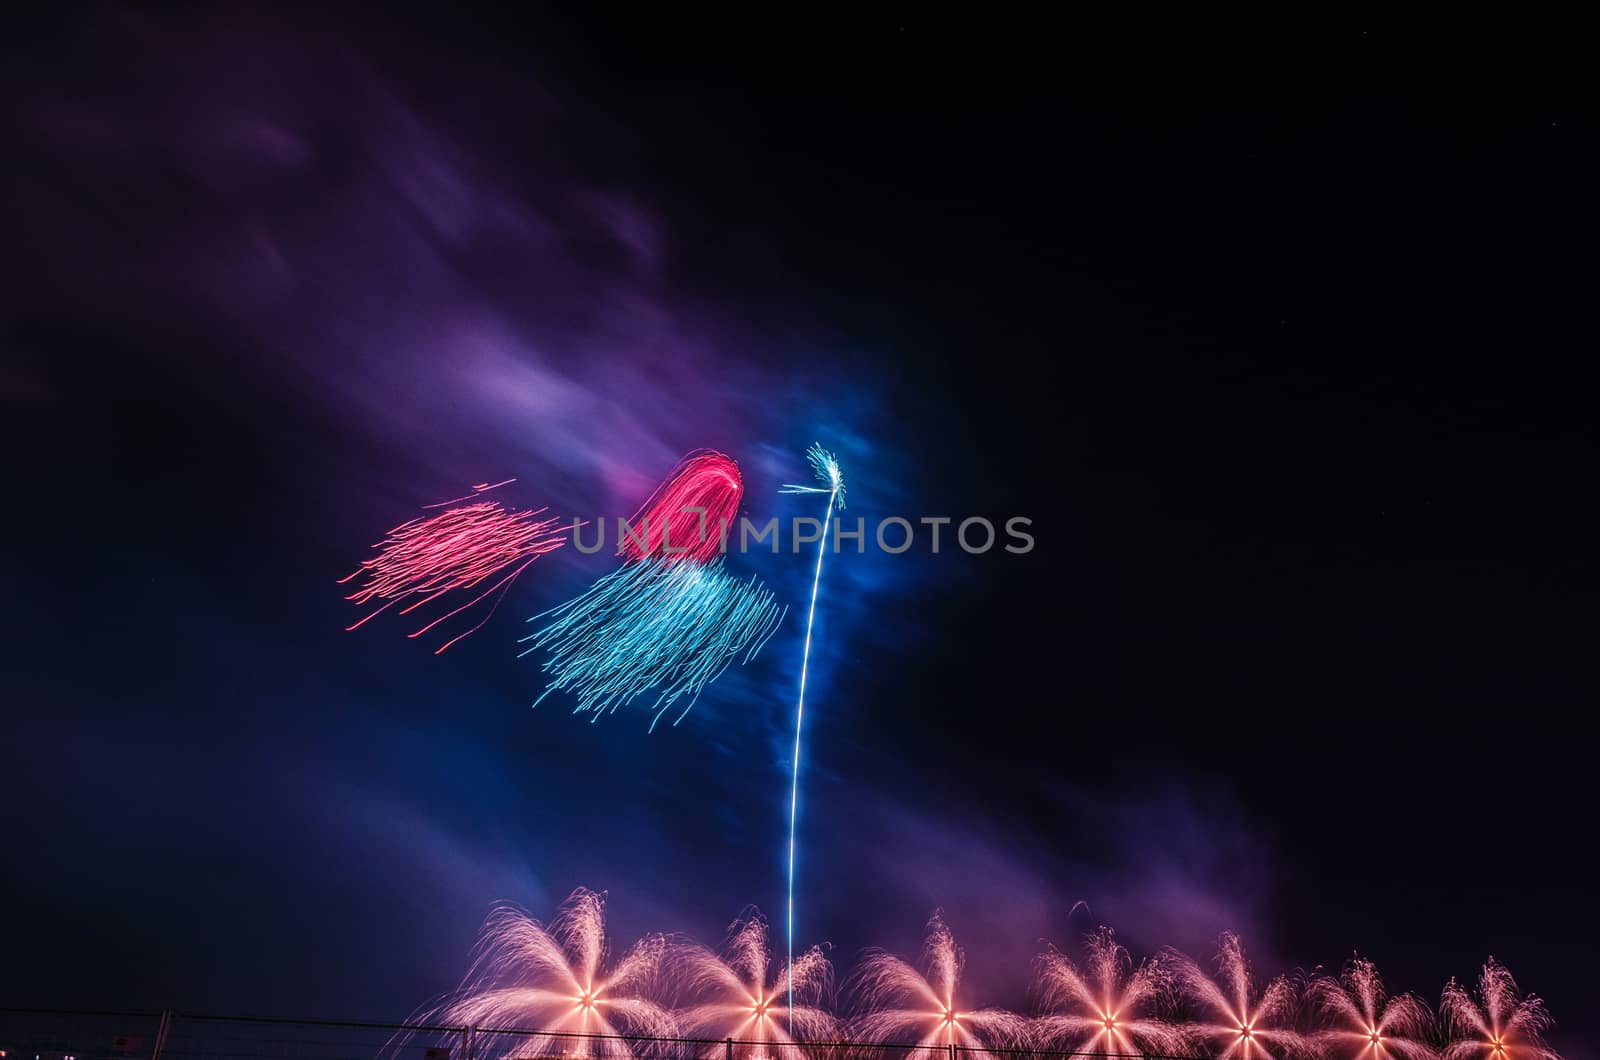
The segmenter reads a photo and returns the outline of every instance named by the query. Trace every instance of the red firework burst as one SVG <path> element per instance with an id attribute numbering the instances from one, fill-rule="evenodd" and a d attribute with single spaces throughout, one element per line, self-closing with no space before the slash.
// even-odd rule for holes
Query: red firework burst
<path id="1" fill-rule="evenodd" d="M 394 528 L 373 547 L 379 551 L 338 583 L 342 585 L 361 577 L 360 587 L 346 598 L 361 606 L 380 604 L 346 629 L 357 629 L 376 615 L 400 603 L 400 614 L 408 614 L 453 592 L 473 590 L 493 581 L 470 599 L 407 635 L 415 639 L 492 596 L 494 600 L 478 623 L 441 644 L 435 655 L 484 625 L 514 580 L 537 558 L 564 545 L 567 528 L 554 517 L 540 518 L 546 509 L 519 510 L 506 507 L 497 500 L 478 499 L 486 492 L 516 481 L 510 478 L 501 482 L 478 484 L 468 496 L 425 507 L 443 510 L 433 515 L 414 518 Z"/>
<path id="2" fill-rule="evenodd" d="M 724 454 L 710 450 L 700 450 L 687 455 L 633 516 L 620 542 L 620 553 L 631 563 L 652 556 L 668 561 L 692 560 L 707 564 L 721 552 L 725 533 L 736 517 L 743 490 L 742 477 L 737 462 Z"/>

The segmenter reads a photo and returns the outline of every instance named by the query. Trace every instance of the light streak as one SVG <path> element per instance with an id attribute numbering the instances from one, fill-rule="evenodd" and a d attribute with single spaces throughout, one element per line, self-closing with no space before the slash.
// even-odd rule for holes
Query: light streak
<path id="1" fill-rule="evenodd" d="M 828 532 L 834 507 L 844 508 L 845 486 L 841 469 L 833 454 L 814 442 L 806 454 L 814 474 L 824 486 L 783 485 L 778 492 L 789 494 L 827 494 L 829 498 L 820 539 L 808 612 L 796 711 L 795 739 L 793 748 L 788 852 L 786 933 L 788 958 L 793 963 L 795 901 L 794 897 L 798 790 L 802 728 L 809 658 L 823 560 L 828 542 Z M 792 989 L 788 1002 L 793 1009 Z"/>
<path id="2" fill-rule="evenodd" d="M 383 540 L 372 546 L 378 551 L 338 583 L 343 585 L 361 576 L 361 586 L 345 598 L 361 606 L 380 604 L 346 629 L 355 630 L 377 615 L 400 603 L 399 614 L 408 614 L 448 594 L 473 590 L 491 579 L 498 579 L 465 602 L 408 634 L 415 639 L 492 596 L 494 600 L 478 623 L 445 641 L 435 651 L 436 655 L 480 628 L 491 618 L 512 583 L 535 559 L 564 545 L 567 529 L 554 517 L 540 518 L 547 509 L 521 510 L 508 508 L 499 501 L 479 499 L 485 492 L 515 482 L 478 483 L 471 494 L 424 507 L 441 510 L 438 514 L 414 518 L 391 529 Z"/>
<path id="3" fill-rule="evenodd" d="M 573 713 L 591 712 L 591 722 L 653 691 L 651 729 L 676 702 L 685 700 L 673 724 L 685 717 L 701 692 L 737 659 L 748 664 L 777 629 L 787 611 L 754 576 L 744 581 L 726 572 L 720 559 L 706 566 L 652 558 L 625 566 L 603 577 L 579 597 L 528 619 L 547 623 L 518 641 L 528 645 L 518 657 L 543 648 L 547 654 L 540 667 L 551 679 L 534 706 L 559 689 L 577 696 Z"/>

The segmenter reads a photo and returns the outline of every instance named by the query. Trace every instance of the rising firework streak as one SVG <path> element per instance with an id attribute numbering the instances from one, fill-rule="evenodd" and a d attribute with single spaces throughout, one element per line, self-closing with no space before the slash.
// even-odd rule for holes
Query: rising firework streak
<path id="1" fill-rule="evenodd" d="M 413 639 L 494 596 L 480 621 L 438 646 L 436 655 L 484 625 L 516 578 L 538 557 L 563 546 L 567 529 L 555 517 L 541 518 L 546 509 L 520 510 L 505 507 L 499 500 L 481 499 L 485 493 L 517 481 L 509 479 L 500 482 L 477 484 L 470 495 L 428 506 L 424 510 L 441 509 L 436 515 L 416 517 L 390 530 L 383 540 L 372 546 L 378 551 L 338 584 L 362 578 L 359 588 L 346 598 L 361 606 L 379 604 L 347 629 L 354 630 L 389 608 L 401 603 L 399 614 L 408 614 L 451 593 L 473 591 L 490 582 L 481 592 L 409 634 Z"/>
<path id="2" fill-rule="evenodd" d="M 792 964 L 794 960 L 794 894 L 798 785 L 803 717 L 809 658 L 821 571 L 828 541 L 828 530 L 834 508 L 844 508 L 845 486 L 841 469 L 834 455 L 817 444 L 812 444 L 806 455 L 820 486 L 784 484 L 779 493 L 794 494 L 827 494 L 828 500 L 818 551 L 808 613 L 796 710 L 795 738 L 792 757 L 791 808 L 789 827 L 787 896 L 787 929 L 786 933 L 788 960 Z M 791 1011 L 794 1005 L 792 984 L 788 999 Z"/>

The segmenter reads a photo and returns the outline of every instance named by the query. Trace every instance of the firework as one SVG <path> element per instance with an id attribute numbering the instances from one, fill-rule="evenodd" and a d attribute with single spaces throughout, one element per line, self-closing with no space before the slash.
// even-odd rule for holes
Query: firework
<path id="1" fill-rule="evenodd" d="M 799 494 L 828 495 L 831 503 L 843 509 L 846 490 L 841 469 L 834 455 L 817 444 L 813 444 L 806 452 L 807 461 L 820 485 L 798 484 L 785 484 L 778 489 L 781 494 Z"/>
<path id="2" fill-rule="evenodd" d="M 631 562 L 653 557 L 674 561 L 687 560 L 706 564 L 719 554 L 729 526 L 736 518 L 744 484 L 737 463 L 724 454 L 709 450 L 701 450 L 687 455 L 633 516 L 619 543 L 620 552 Z"/>
<path id="3" fill-rule="evenodd" d="M 1405 1060 L 1436 1060 L 1438 1054 L 1428 1043 L 1433 1015 L 1422 1001 L 1409 993 L 1390 998 L 1372 962 L 1359 957 L 1352 960 L 1340 980 L 1324 977 L 1312 982 L 1309 999 L 1327 1024 L 1314 1038 L 1332 1060 L 1387 1060 L 1393 1056 Z"/>
<path id="4" fill-rule="evenodd" d="M 788 958 L 793 963 L 795 904 L 795 877 L 798 785 L 803 717 L 809 658 L 823 560 L 828 542 L 828 531 L 834 507 L 844 508 L 845 486 L 841 469 L 834 455 L 815 443 L 807 451 L 808 462 L 821 486 L 787 484 L 779 489 L 782 494 L 826 494 L 828 498 L 818 551 L 808 612 L 795 717 L 796 721 L 792 763 L 788 856 L 786 935 Z M 793 996 L 788 999 L 793 1008 Z"/>
<path id="5" fill-rule="evenodd" d="M 603 894 L 581 889 L 574 892 L 547 926 L 510 907 L 499 908 L 487 919 L 471 971 L 457 995 L 438 1014 L 444 1021 L 476 1028 L 483 1055 L 514 1056 L 528 1052 L 528 1037 L 507 1032 L 532 1029 L 562 1034 L 672 1036 L 678 1030 L 668 1011 L 651 999 L 667 944 L 664 936 L 645 937 L 612 965 L 607 965 Z M 587 1040 L 588 1055 L 624 1060 L 634 1055 L 625 1042 L 603 1037 Z"/>
<path id="6" fill-rule="evenodd" d="M 879 951 L 870 951 L 852 978 L 852 990 L 862 1011 L 851 1027 L 851 1039 L 866 1042 L 914 1042 L 921 1048 L 939 1046 L 1007 1048 L 1025 1044 L 1027 1021 L 1015 1013 L 998 1009 L 965 1010 L 957 998 L 964 956 L 940 914 L 936 913 L 928 925 L 921 971 L 898 957 Z"/>
<path id="7" fill-rule="evenodd" d="M 1448 1043 L 1443 1052 L 1444 1060 L 1558 1060 L 1557 1054 L 1546 1044 L 1544 1037 L 1552 1022 L 1542 1000 L 1535 996 L 1522 997 L 1508 969 L 1491 957 L 1482 969 L 1476 997 L 1452 979 L 1445 988 L 1441 1000 L 1441 1013 L 1448 1035 Z"/>
<path id="8" fill-rule="evenodd" d="M 699 944 L 687 943 L 674 948 L 671 975 L 687 1001 L 674 1015 L 686 1036 L 760 1042 L 829 1041 L 838 1037 L 838 1022 L 823 1007 L 832 979 L 832 967 L 821 947 L 813 946 L 792 963 L 773 970 L 766 920 L 754 911 L 733 924 L 721 954 Z M 792 1006 L 785 1000 L 791 993 L 796 999 Z"/>
<path id="9" fill-rule="evenodd" d="M 1170 973 L 1160 962 L 1148 961 L 1136 965 L 1108 927 L 1087 937 L 1083 967 L 1054 950 L 1041 955 L 1038 964 L 1038 988 L 1044 1013 L 1035 1021 L 1035 1038 L 1044 1047 L 1105 1053 L 1182 1053 L 1193 1047 L 1184 1031 L 1153 1014 L 1169 998 L 1172 985 Z"/>
<path id="10" fill-rule="evenodd" d="M 1186 1029 L 1193 1038 L 1211 1042 L 1220 1050 L 1219 1060 L 1281 1060 L 1288 1053 L 1302 1052 L 1307 1043 L 1294 1029 L 1295 990 L 1284 976 L 1273 980 L 1257 995 L 1238 937 L 1226 932 L 1219 941 L 1217 976 L 1208 976 L 1193 959 L 1175 952 L 1171 954 L 1171 967 L 1185 993 L 1205 1012 L 1204 1021 L 1189 1024 Z"/>
<path id="11" fill-rule="evenodd" d="M 546 926 L 510 906 L 491 913 L 460 990 L 408 1031 L 468 1027 L 468 1053 L 488 1060 L 575 1055 L 607 1060 L 635 1060 L 639 1057 L 794 1057 L 856 1043 L 877 1048 L 843 1052 L 844 1056 L 958 1054 L 965 1052 L 1143 1057 L 1153 1060 L 1561 1060 L 1543 1039 L 1552 1023 L 1540 999 L 1521 995 L 1507 970 L 1491 958 L 1473 993 L 1452 981 L 1443 991 L 1444 1055 L 1433 1050 L 1435 1024 L 1427 1007 L 1412 994 L 1389 997 L 1371 962 L 1356 958 L 1340 978 L 1313 978 L 1299 998 L 1292 979 L 1280 978 L 1258 988 L 1236 937 L 1222 935 L 1214 976 L 1175 949 L 1138 965 L 1105 927 L 1089 937 L 1081 964 L 1052 951 L 1038 958 L 1037 1016 L 963 1006 L 963 953 L 939 912 L 929 922 L 920 963 L 916 965 L 880 950 L 867 950 L 846 985 L 855 1017 L 846 1023 L 829 1011 L 833 970 L 823 947 L 813 946 L 791 965 L 778 965 L 771 952 L 768 923 L 753 907 L 731 925 L 719 952 L 684 938 L 649 934 L 614 962 L 607 962 L 603 895 L 579 888 Z M 1197 1013 L 1197 1021 L 1180 1026 L 1162 1019 L 1167 1006 L 1180 1004 Z M 384 1060 L 398 1060 L 409 1037 L 393 1041 Z M 744 1054 L 733 1051 L 739 1043 L 762 1047 Z"/>
<path id="12" fill-rule="evenodd" d="M 754 576 L 745 581 L 725 572 L 720 559 L 708 565 L 648 559 L 608 573 L 578 598 L 528 619 L 547 623 L 519 641 L 528 645 L 519 655 L 545 649 L 542 669 L 551 679 L 535 706 L 553 691 L 564 690 L 576 695 L 575 713 L 590 712 L 592 721 L 653 692 L 651 729 L 674 704 L 683 703 L 673 724 L 682 720 L 703 690 L 737 659 L 748 663 L 776 630 L 786 612 Z"/>
<path id="13" fill-rule="evenodd" d="M 481 499 L 483 494 L 516 481 L 509 479 L 500 482 L 475 485 L 470 495 L 428 506 L 424 510 L 444 509 L 433 515 L 418 517 L 394 527 L 374 548 L 378 551 L 338 583 L 344 585 L 359 577 L 363 579 L 356 591 L 345 598 L 360 606 L 379 605 L 346 629 L 353 630 L 397 604 L 400 614 L 409 614 L 449 594 L 483 589 L 464 602 L 408 634 L 413 639 L 493 597 L 483 616 L 475 624 L 445 641 L 435 651 L 436 655 L 483 626 L 517 577 L 537 558 L 564 545 L 566 529 L 554 517 L 540 518 L 546 509 L 519 510 L 506 507 L 497 500 Z"/>

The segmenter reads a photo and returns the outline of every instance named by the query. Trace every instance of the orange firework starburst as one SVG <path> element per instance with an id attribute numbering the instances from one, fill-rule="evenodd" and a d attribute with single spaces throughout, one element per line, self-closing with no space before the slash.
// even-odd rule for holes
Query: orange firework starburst
<path id="1" fill-rule="evenodd" d="M 579 888 L 547 926 L 510 907 L 499 908 L 487 919 L 472 970 L 456 997 L 439 1014 L 448 1022 L 477 1027 L 487 1055 L 511 1056 L 527 1048 L 525 1036 L 507 1035 L 507 1031 L 532 1029 L 567 1034 L 673 1036 L 678 1028 L 667 1011 L 650 998 L 667 947 L 663 936 L 646 936 L 612 965 L 607 966 L 603 894 Z M 585 1045 L 607 1060 L 628 1060 L 633 1053 L 626 1043 L 612 1038 L 595 1038 Z"/>
<path id="2" fill-rule="evenodd" d="M 1103 927 L 1086 939 L 1084 963 L 1081 967 L 1055 949 L 1039 957 L 1038 988 L 1044 1013 L 1034 1023 L 1034 1038 L 1041 1047 L 1105 1053 L 1150 1052 L 1171 1054 L 1185 1052 L 1191 1043 L 1183 1030 L 1153 1015 L 1172 987 L 1168 972 L 1159 962 L 1149 961 L 1135 965 L 1128 951 L 1116 942 L 1113 931 Z"/>
<path id="3" fill-rule="evenodd" d="M 813 947 L 800 955 L 791 966 L 773 968 L 767 921 L 753 910 L 733 924 L 721 955 L 693 942 L 674 946 L 671 963 L 673 981 L 685 1002 L 675 1013 L 683 1033 L 687 1036 L 761 1042 L 826 1041 L 838 1038 L 838 1021 L 822 1007 L 832 981 L 832 967 L 821 947 Z"/>
<path id="4" fill-rule="evenodd" d="M 1390 998 L 1372 962 L 1356 956 L 1339 979 L 1324 976 L 1312 982 L 1309 995 L 1313 1008 L 1318 1011 L 1326 1025 L 1313 1039 L 1332 1060 L 1435 1060 L 1438 1054 L 1427 1041 L 1432 1025 L 1431 1012 L 1421 1000 L 1409 993 Z"/>
<path id="5" fill-rule="evenodd" d="M 1206 1013 L 1204 1018 L 1185 1027 L 1194 1038 L 1209 1041 L 1219 1049 L 1222 1060 L 1279 1060 L 1287 1054 L 1301 1051 L 1307 1041 L 1293 1029 L 1295 992 L 1287 978 L 1278 977 L 1257 994 L 1238 936 L 1227 932 L 1220 937 L 1216 976 L 1207 975 L 1193 959 L 1173 951 L 1169 962 L 1183 991 Z"/>
<path id="6" fill-rule="evenodd" d="M 1026 1043 L 1026 1020 L 1012 1012 L 991 1008 L 968 1010 L 959 1004 L 958 993 L 964 956 L 940 914 L 936 912 L 929 922 L 924 947 L 922 972 L 898 957 L 879 951 L 869 953 L 851 981 L 862 1012 L 850 1026 L 852 1039 L 868 1042 L 917 1042 L 920 1046 L 1011 1047 Z"/>
<path id="7" fill-rule="evenodd" d="M 1558 1060 L 1557 1054 L 1547 1044 L 1544 1037 L 1552 1022 L 1542 1000 L 1535 996 L 1522 996 L 1509 971 L 1492 956 L 1481 970 L 1476 997 L 1452 979 L 1444 989 L 1440 1005 L 1449 1040 L 1443 1054 L 1446 1060 Z"/>

